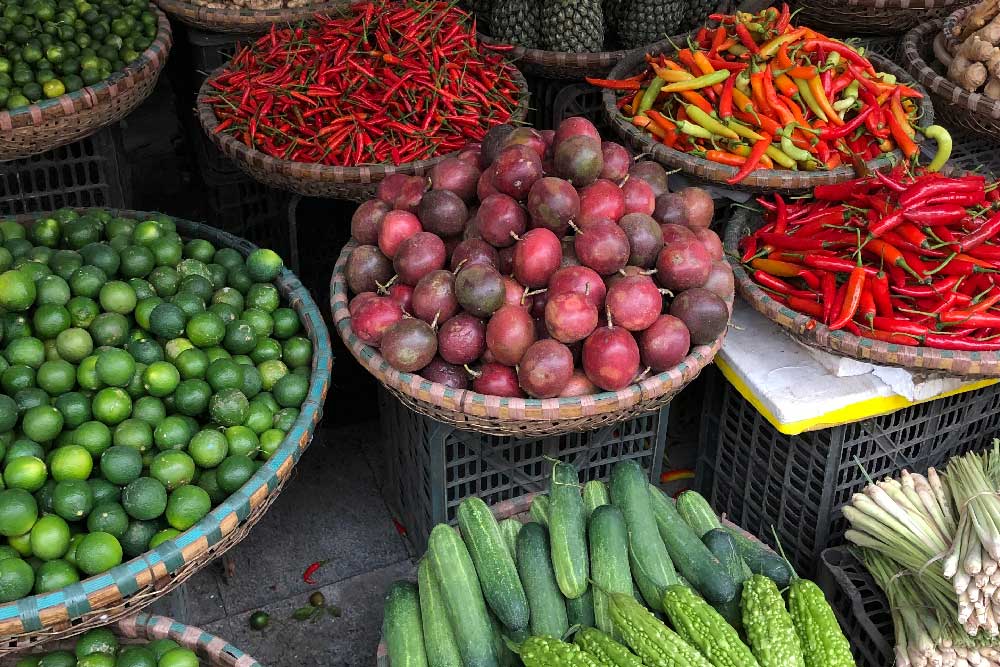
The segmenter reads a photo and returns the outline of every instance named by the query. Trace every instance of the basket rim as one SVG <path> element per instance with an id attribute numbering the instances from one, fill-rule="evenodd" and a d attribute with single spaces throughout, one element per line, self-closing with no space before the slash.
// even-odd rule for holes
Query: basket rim
<path id="1" fill-rule="evenodd" d="M 518 414 L 523 421 L 546 422 L 578 419 L 581 409 L 587 417 L 621 411 L 631 406 L 683 388 L 699 374 L 702 369 L 713 361 L 725 338 L 726 330 L 710 345 L 693 346 L 686 357 L 674 368 L 648 377 L 619 391 L 603 391 L 592 395 L 544 399 L 505 397 L 486 395 L 471 390 L 456 390 L 428 380 L 414 373 L 404 373 L 392 368 L 377 350 L 357 338 L 351 326 L 348 305 L 348 292 L 344 271 L 349 254 L 358 244 L 352 240 L 342 248 L 331 277 L 330 294 L 332 316 L 335 328 L 354 357 L 378 380 L 387 386 L 415 399 L 430 403 L 439 409 L 457 414 L 479 414 L 484 411 L 489 418 L 502 418 L 511 413 Z M 571 415 L 561 415 L 563 408 L 571 410 Z M 475 413 L 468 409 L 472 406 L 477 408 Z M 732 305 L 732 296 L 726 303 Z M 421 390 L 425 395 L 416 395 Z"/>
<path id="2" fill-rule="evenodd" d="M 650 44 L 631 49 L 623 49 L 595 52 L 567 52 L 533 48 L 512 44 L 511 45 L 478 30 L 477 35 L 479 40 L 485 44 L 503 47 L 511 60 L 520 61 L 541 67 L 554 67 L 607 68 L 616 64 L 623 58 L 636 51 L 645 51 L 662 44 L 669 44 L 672 39 L 676 41 L 677 37 L 659 40 Z M 562 62 L 552 62 L 558 59 Z M 689 33 L 682 33 L 682 37 Z"/>
<path id="3" fill-rule="evenodd" d="M 230 65 L 231 59 L 207 76 L 200 86 L 197 98 L 197 114 L 203 130 L 227 157 L 243 165 L 253 173 L 264 171 L 283 177 L 315 183 L 326 183 L 332 185 L 366 185 L 377 182 L 392 174 L 399 173 L 424 173 L 445 158 L 457 155 L 461 149 L 450 153 L 399 165 L 385 164 L 371 164 L 348 167 L 297 162 L 274 158 L 240 141 L 230 134 L 216 131 L 219 122 L 212 107 L 205 101 L 213 89 L 210 84 Z M 523 122 L 527 115 L 530 95 L 527 82 L 520 70 L 508 61 L 504 60 L 504 65 L 510 70 L 511 76 L 519 91 L 518 105 L 514 108 L 508 123 L 518 124 Z"/>
<path id="4" fill-rule="evenodd" d="M 804 172 L 772 169 L 756 169 L 742 181 L 734 185 L 727 185 L 724 180 L 738 173 L 735 167 L 712 162 L 669 147 L 651 139 L 649 135 L 625 120 L 618 110 L 616 91 L 605 89 L 602 94 L 605 112 L 618 136 L 641 146 L 659 162 L 679 168 L 686 173 L 694 172 L 699 178 L 734 189 L 766 190 L 795 190 L 810 189 L 819 185 L 839 183 L 857 177 L 853 167 L 846 165 L 827 171 Z M 908 74 L 904 69 L 890 60 L 876 53 L 869 53 L 868 57 L 879 70 L 899 75 Z M 634 62 L 635 54 L 631 54 L 628 58 L 622 60 L 608 75 L 608 79 L 623 79 L 641 62 Z M 914 87 L 924 95 L 919 101 L 923 118 L 933 122 L 934 112 L 926 90 L 917 83 Z M 865 162 L 869 169 L 877 169 L 892 164 L 893 158 L 885 155 Z M 901 155 L 897 149 L 892 154 L 897 161 Z"/>
<path id="5" fill-rule="evenodd" d="M 946 371 L 954 375 L 983 377 L 1000 376 L 1000 347 L 995 351 L 972 351 L 944 350 L 927 346 L 905 346 L 854 335 L 844 330 L 831 331 L 827 325 L 776 301 L 752 280 L 739 260 L 738 244 L 740 228 L 745 225 L 752 227 L 753 221 L 761 219 L 761 215 L 742 209 L 735 212 L 728 223 L 724 239 L 725 254 L 733 270 L 737 289 L 755 310 L 783 328 L 793 337 L 805 344 L 822 349 L 833 354 L 881 364 L 913 369 Z M 901 362 L 897 358 L 913 356 L 921 362 L 918 366 Z M 955 368 L 957 362 L 979 369 L 973 372 Z"/>
<path id="6" fill-rule="evenodd" d="M 75 115 L 79 110 L 95 108 L 107 103 L 99 98 L 106 92 L 111 100 L 163 69 L 173 43 L 172 32 L 167 15 L 151 1 L 148 5 L 157 15 L 157 35 L 152 43 L 142 54 L 123 69 L 112 73 L 110 77 L 91 86 L 86 86 L 79 90 L 13 110 L 0 111 L 0 130 L 7 131 L 39 125 L 49 119 Z"/>
<path id="7" fill-rule="evenodd" d="M 950 28 L 955 26 L 965 18 L 966 13 L 971 11 L 975 3 L 960 7 L 946 17 L 944 17 L 941 30 L 943 39 L 948 51 L 953 51 L 958 45 L 957 41 L 951 33 Z"/>
<path id="8" fill-rule="evenodd" d="M 883 10 L 902 10 L 906 11 L 915 10 L 930 10 L 946 8 L 969 0 L 847 0 L 841 4 L 848 5 L 846 6 L 869 8 Z"/>
<path id="9" fill-rule="evenodd" d="M 350 4 L 350 0 L 324 0 L 301 7 L 265 9 L 256 10 L 244 7 L 232 8 L 221 8 L 207 7 L 184 0 L 153 0 L 164 12 L 186 24 L 201 27 L 211 24 L 221 27 L 236 28 L 252 33 L 255 28 L 265 28 L 272 24 L 308 21 L 318 14 L 324 14 L 330 11 L 341 9 Z"/>
<path id="10" fill-rule="evenodd" d="M 933 94 L 946 100 L 951 104 L 962 106 L 975 113 L 987 116 L 996 121 L 1000 120 L 1000 100 L 990 98 L 981 93 L 970 93 L 948 79 L 937 74 L 921 56 L 920 46 L 929 34 L 943 32 L 944 19 L 935 19 L 921 24 L 909 31 L 902 40 L 902 54 L 905 68 L 910 75 L 917 79 L 918 83 Z"/>
<path id="11" fill-rule="evenodd" d="M 246 483 L 192 527 L 162 544 L 107 571 L 56 591 L 34 595 L 0 605 L 0 625 L 19 619 L 25 631 L 40 631 L 46 626 L 39 617 L 62 607 L 70 620 L 95 611 L 88 597 L 107 588 L 121 590 L 121 584 L 134 583 L 136 574 L 151 571 L 159 565 L 171 573 L 180 569 L 190 560 L 207 551 L 224 537 L 221 524 L 237 520 L 228 533 L 244 522 L 249 514 L 251 498 L 264 492 L 266 497 L 279 488 L 283 469 L 296 464 L 305 448 L 300 443 L 320 421 L 332 371 L 332 350 L 327 327 L 309 291 L 290 270 L 283 268 L 277 279 L 279 290 L 299 316 L 313 327 L 309 337 L 313 345 L 313 356 L 308 393 L 298 417 L 275 452 Z M 258 247 L 248 241 L 201 223 L 171 216 L 185 234 L 206 234 L 245 255 Z M 92 207 L 74 209 L 80 211 L 99 209 L 108 211 L 114 215 L 148 219 L 157 213 L 128 209 Z M 42 212 L 6 217 L 21 223 L 32 221 L 49 214 Z M 129 598 L 130 594 L 121 594 L 120 599 Z M 25 615 L 32 621 L 25 625 Z"/>

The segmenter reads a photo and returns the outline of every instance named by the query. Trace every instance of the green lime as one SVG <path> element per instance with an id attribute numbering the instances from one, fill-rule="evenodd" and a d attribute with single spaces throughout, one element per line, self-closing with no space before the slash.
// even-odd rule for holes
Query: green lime
<path id="1" fill-rule="evenodd" d="M 256 465 L 249 457 L 240 455 L 229 455 L 217 467 L 217 478 L 220 488 L 226 493 L 233 493 L 247 483 L 256 471 Z"/>
<path id="2" fill-rule="evenodd" d="M 110 426 L 118 424 L 127 419 L 131 412 L 132 406 L 131 398 L 124 390 L 114 387 L 100 389 L 94 397 L 92 403 L 92 410 L 96 419 Z"/>
<path id="3" fill-rule="evenodd" d="M 9 444 L 3 462 L 8 463 L 17 458 L 24 456 L 33 456 L 39 458 L 45 457 L 45 452 L 41 445 L 25 438 L 20 438 Z"/>
<path id="4" fill-rule="evenodd" d="M 240 312 L 232 306 L 226 303 L 214 303 L 209 306 L 208 310 L 213 313 L 219 316 L 227 325 L 231 322 L 239 318 Z"/>
<path id="5" fill-rule="evenodd" d="M 78 638 L 75 647 L 75 655 L 80 658 L 97 653 L 109 654 L 112 655 L 116 654 L 119 648 L 119 642 L 116 635 L 107 628 L 96 628 L 88 631 Z"/>
<path id="6" fill-rule="evenodd" d="M 180 276 L 174 268 L 169 266 L 157 266 L 149 275 L 149 281 L 153 286 L 157 295 L 164 297 L 172 296 L 176 294 L 180 283 Z"/>
<path id="7" fill-rule="evenodd" d="M 249 408 L 249 401 L 242 392 L 236 389 L 223 389 L 212 396 L 209 405 L 210 414 L 213 420 L 224 426 L 233 426 L 242 424 L 247 415 Z"/>
<path id="8" fill-rule="evenodd" d="M 259 363 L 257 369 L 261 376 L 262 384 L 262 388 L 266 391 L 270 391 L 285 377 L 289 374 L 287 366 L 281 360 L 271 359 Z"/>
<path id="9" fill-rule="evenodd" d="M 98 421 L 89 421 L 80 424 L 74 432 L 74 442 L 84 448 L 93 456 L 101 456 L 111 445 L 112 437 L 111 432 L 107 425 Z"/>
<path id="10" fill-rule="evenodd" d="M 156 296 L 157 292 L 152 283 L 140 278 L 133 277 L 126 282 L 135 293 L 137 301 Z"/>
<path id="11" fill-rule="evenodd" d="M 269 625 L 270 617 L 266 612 L 260 611 L 255 611 L 249 618 L 249 624 L 251 629 L 259 631 L 264 630 Z"/>
<path id="12" fill-rule="evenodd" d="M 6 368 L 0 375 L 0 385 L 7 394 L 13 395 L 22 390 L 30 388 L 35 386 L 35 371 L 31 367 L 23 365 L 14 365 Z"/>
<path id="13" fill-rule="evenodd" d="M 163 303 L 163 299 L 158 296 L 152 296 L 147 298 L 142 299 L 138 302 L 134 312 L 134 316 L 137 323 L 144 329 L 151 331 L 151 313 L 157 306 Z"/>
<path id="14" fill-rule="evenodd" d="M 177 268 L 182 277 L 185 277 L 197 275 L 210 280 L 211 274 L 206 263 L 191 258 L 182 260 L 177 266 Z M 210 297 L 210 294 L 205 297 Z"/>
<path id="15" fill-rule="evenodd" d="M 100 468 L 103 475 L 109 481 L 120 486 L 125 486 L 139 479 L 143 469 L 142 456 L 138 449 L 126 446 L 112 446 L 101 455 Z"/>
<path id="16" fill-rule="evenodd" d="M 143 375 L 143 384 L 149 394 L 158 397 L 163 397 L 168 396 L 174 392 L 180 381 L 180 375 L 176 367 L 168 362 L 160 361 L 149 365 Z"/>
<path id="17" fill-rule="evenodd" d="M 93 508 L 93 493 L 88 483 L 81 480 L 66 480 L 57 483 L 53 493 L 53 507 L 56 514 L 68 521 L 79 521 L 86 517 Z"/>
<path id="18" fill-rule="evenodd" d="M 138 556 L 146 551 L 152 538 L 156 533 L 158 529 L 158 523 L 155 521 L 141 521 L 133 519 L 129 522 L 128 527 L 120 539 L 125 554 L 130 557 Z"/>
<path id="19" fill-rule="evenodd" d="M 56 348 L 60 357 L 71 363 L 78 363 L 90 355 L 93 350 L 93 341 L 89 332 L 85 329 L 73 327 L 65 330 L 58 334 L 56 338 Z"/>
<path id="20" fill-rule="evenodd" d="M 210 364 L 220 359 L 232 359 L 232 355 L 227 351 L 224 348 L 216 346 L 217 347 L 211 347 L 204 350 Z"/>
<path id="21" fill-rule="evenodd" d="M 11 311 L 25 311 L 34 303 L 36 296 L 35 284 L 27 274 L 17 270 L 11 270 L 0 274 L 0 306 Z"/>
<path id="22" fill-rule="evenodd" d="M 36 306 L 47 305 L 65 306 L 69 301 L 71 297 L 70 289 L 68 284 L 64 279 L 57 275 L 48 275 L 43 277 L 36 282 Z"/>
<path id="23" fill-rule="evenodd" d="M 79 445 L 68 445 L 54 450 L 50 463 L 51 477 L 57 481 L 70 480 L 88 480 L 93 467 L 93 461 L 91 455 L 87 449 Z"/>
<path id="24" fill-rule="evenodd" d="M 99 268 L 105 273 L 108 278 L 114 277 L 117 273 L 120 266 L 120 259 L 118 253 L 106 243 L 94 243 L 86 245 L 79 251 L 84 258 L 86 264 L 95 266 Z"/>
<path id="25" fill-rule="evenodd" d="M 202 468 L 213 468 L 219 465 L 228 454 L 229 447 L 227 437 L 218 431 L 210 429 L 204 429 L 193 436 L 188 448 L 188 452 L 198 466 Z"/>
<path id="26" fill-rule="evenodd" d="M 166 417 L 166 409 L 162 400 L 153 396 L 143 396 L 136 401 L 133 407 L 132 416 L 136 419 L 142 420 L 154 427 Z"/>
<path id="27" fill-rule="evenodd" d="M 8 537 L 8 545 L 16 551 L 21 558 L 30 558 L 32 555 L 30 545 L 30 533 L 24 535 Z"/>
<path id="28" fill-rule="evenodd" d="M 87 534 L 77 547 L 76 553 L 77 567 L 86 574 L 93 575 L 105 572 L 121 563 L 123 554 L 121 545 L 112 534 L 101 532 Z"/>
<path id="29" fill-rule="evenodd" d="M 38 509 L 36 499 L 28 492 L 21 489 L 7 489 L 0 492 L 0 534 L 6 537 L 12 537 L 27 534 L 35 523 L 38 517 Z"/>
<path id="30" fill-rule="evenodd" d="M 223 287 L 214 293 L 211 300 L 211 304 L 226 304 L 231 306 L 238 312 L 244 311 L 244 298 L 241 292 L 231 287 Z"/>
<path id="31" fill-rule="evenodd" d="M 56 591 L 78 582 L 80 579 L 75 567 L 64 559 L 55 559 L 43 563 L 35 573 L 35 579 L 33 593 L 38 594 L 47 593 Z"/>
<path id="32" fill-rule="evenodd" d="M 96 367 L 97 377 L 103 384 L 114 387 L 125 387 L 131 379 L 135 371 L 135 361 L 129 353 L 122 349 L 112 348 L 99 352 Z"/>
<path id="33" fill-rule="evenodd" d="M 0 561 L 0 602 L 6 603 L 23 598 L 30 593 L 34 585 L 35 573 L 31 566 L 26 562 L 18 558 L 11 558 Z"/>
<path id="34" fill-rule="evenodd" d="M 96 266 L 85 264 L 72 273 L 68 281 L 72 291 L 75 296 L 83 296 L 91 298 L 96 298 L 100 292 L 100 288 L 108 281 L 108 276 L 103 270 Z"/>
<path id="35" fill-rule="evenodd" d="M 226 326 L 220 317 L 213 313 L 205 311 L 194 314 L 187 323 L 186 329 L 187 337 L 196 347 L 203 348 L 216 346 L 222 341 L 226 334 Z"/>
<path id="36" fill-rule="evenodd" d="M 125 533 L 129 524 L 129 518 L 123 507 L 117 502 L 107 502 L 95 505 L 87 518 L 87 531 L 92 532 L 106 532 L 120 539 Z"/>
<path id="37" fill-rule="evenodd" d="M 135 519 L 144 520 L 150 520 L 155 519 L 162 515 L 165 510 L 167 502 L 167 491 L 163 484 L 159 481 L 150 477 L 140 477 L 127 485 L 122 494 L 122 504 L 128 514 Z"/>
<path id="38" fill-rule="evenodd" d="M 0 393 L 0 433 L 6 433 L 11 431 L 17 423 L 18 416 L 16 403 L 13 399 L 6 395 Z"/>
<path id="39" fill-rule="evenodd" d="M 105 284 L 101 289 L 99 293 L 99 301 L 104 310 L 125 315 L 132 312 L 136 306 L 137 300 L 135 292 L 127 283 L 120 281 L 112 281 Z"/>
<path id="40" fill-rule="evenodd" d="M 76 667 L 116 667 L 116 659 L 113 654 L 103 653 L 95 653 L 78 659 Z"/>
<path id="41" fill-rule="evenodd" d="M 173 396 L 175 409 L 183 415 L 197 417 L 205 413 L 208 409 L 212 394 L 212 390 L 209 384 L 203 380 L 197 379 L 185 380 L 179 384 Z"/>
<path id="42" fill-rule="evenodd" d="M 36 384 L 51 396 L 62 396 L 73 389 L 76 383 L 76 368 L 68 362 L 58 358 L 58 360 L 44 362 L 36 374 Z M 86 406 L 89 413 L 89 400 Z"/>
<path id="43" fill-rule="evenodd" d="M 309 388 L 309 378 L 300 373 L 288 373 L 277 381 L 274 385 L 272 393 L 280 406 L 285 407 L 298 407 L 305 401 Z"/>
<path id="44" fill-rule="evenodd" d="M 154 440 L 157 446 L 161 450 L 182 450 L 186 448 L 193 434 L 189 430 L 187 420 L 181 416 L 172 415 L 166 418 L 156 426 L 153 435 Z"/>
<path id="45" fill-rule="evenodd" d="M 186 321 L 186 315 L 176 304 L 164 302 L 157 305 L 153 308 L 149 316 L 149 330 L 158 336 L 169 340 L 183 335 Z"/>
<path id="46" fill-rule="evenodd" d="M 185 275 L 181 269 L 182 278 L 178 290 L 179 293 L 184 293 L 193 295 L 198 297 L 202 300 L 203 304 L 207 304 L 212 299 L 215 289 L 214 283 L 212 281 L 212 272 L 205 266 L 202 273 L 190 273 Z M 185 260 L 185 262 L 190 262 L 194 260 Z"/>
<path id="47" fill-rule="evenodd" d="M 70 313 L 64 306 L 53 304 L 43 304 L 36 309 L 33 315 L 32 322 L 36 335 L 42 339 L 51 339 L 70 327 L 72 322 Z"/>
<path id="48" fill-rule="evenodd" d="M 206 372 L 209 364 L 207 356 L 204 351 L 196 348 L 191 348 L 181 353 L 174 362 L 179 371 L 181 378 L 185 380 L 190 379 L 202 379 L 206 376 Z"/>
<path id="49" fill-rule="evenodd" d="M 199 660 L 196 654 L 189 649 L 183 648 L 175 648 L 165 653 L 158 661 L 158 667 L 199 667 Z"/>
<path id="50" fill-rule="evenodd" d="M 18 409 L 22 414 L 35 407 L 48 406 L 50 399 L 44 390 L 36 387 L 32 387 L 16 392 L 13 397 L 18 406 Z"/>
<path id="51" fill-rule="evenodd" d="M 283 266 L 281 258 L 273 251 L 266 249 L 257 249 L 250 253 L 246 260 L 246 268 L 251 277 L 258 282 L 270 282 L 276 279 L 280 272 Z M 215 261 L 219 261 L 217 257 Z"/>
<path id="52" fill-rule="evenodd" d="M 4 356 L 11 365 L 21 364 L 37 369 L 45 360 L 45 350 L 42 341 L 33 337 L 28 336 L 16 338 L 9 343 L 4 351 Z"/>
<path id="53" fill-rule="evenodd" d="M 151 425 L 144 421 L 134 418 L 130 418 L 125 420 L 116 426 L 113 433 L 113 442 L 115 446 L 122 446 L 134 448 L 141 453 L 149 451 L 152 445 L 153 435 L 153 430 Z"/>
<path id="54" fill-rule="evenodd" d="M 172 363 L 176 361 L 180 354 L 187 350 L 195 348 L 188 339 L 179 337 L 169 340 L 164 347 L 166 358 Z"/>
<path id="55" fill-rule="evenodd" d="M 213 261 L 221 265 L 227 269 L 244 268 L 244 258 L 238 251 L 232 248 L 221 248 L 216 251 Z"/>
<path id="56" fill-rule="evenodd" d="M 278 429 L 270 429 L 260 434 L 260 447 L 261 457 L 266 460 L 270 458 L 277 450 L 281 445 L 284 440 L 285 432 Z"/>
<path id="57" fill-rule="evenodd" d="M 279 306 L 279 294 L 276 287 L 272 285 L 258 282 L 252 285 L 248 291 L 245 300 L 246 304 L 248 308 L 256 308 L 271 314 Z"/>
<path id="58" fill-rule="evenodd" d="M 66 89 L 64 83 L 58 79 L 53 79 L 45 82 L 43 85 L 43 91 L 46 98 L 51 99 L 58 97 L 66 93 Z"/>
<path id="59" fill-rule="evenodd" d="M 216 391 L 220 391 L 224 389 L 235 389 L 241 387 L 243 382 L 243 370 L 241 366 L 230 359 L 217 359 L 210 363 L 206 371 L 206 379 L 211 386 Z"/>
<path id="60" fill-rule="evenodd" d="M 250 355 L 251 359 L 258 365 L 268 361 L 279 361 L 282 353 L 281 344 L 276 340 L 269 338 L 258 338 L 257 345 Z"/>
<path id="61" fill-rule="evenodd" d="M 227 284 L 245 295 L 254 282 L 243 266 L 235 268 L 227 268 L 226 272 Z"/>
<path id="62" fill-rule="evenodd" d="M 199 477 L 197 484 L 198 487 L 204 489 L 209 496 L 213 504 L 217 504 L 221 503 L 227 498 L 228 494 L 222 490 L 218 483 L 217 468 L 204 470 Z"/>
<path id="63" fill-rule="evenodd" d="M 33 456 L 20 456 L 7 462 L 3 474 L 4 483 L 11 489 L 18 489 L 33 492 L 41 488 L 47 476 L 47 469 L 45 463 L 40 458 Z"/>
<path id="64" fill-rule="evenodd" d="M 246 362 L 238 361 L 243 367 L 243 381 L 239 389 L 249 398 L 251 398 L 259 393 L 262 389 L 262 378 L 260 374 L 248 358 Z"/>
<path id="65" fill-rule="evenodd" d="M 62 650 L 51 652 L 46 654 L 39 663 L 39 667 L 76 667 L 76 658 L 71 652 Z"/>
<path id="66" fill-rule="evenodd" d="M 200 296 L 191 292 L 184 291 L 180 291 L 170 298 L 170 302 L 180 308 L 184 315 L 189 318 L 199 313 L 206 311 L 205 300 Z"/>
<path id="67" fill-rule="evenodd" d="M 256 347 L 258 334 L 252 326 L 247 322 L 243 320 L 234 320 L 226 325 L 224 341 L 223 344 L 227 351 L 233 354 L 250 354 Z"/>
<path id="68" fill-rule="evenodd" d="M 213 505 L 208 493 L 202 488 L 192 485 L 186 485 L 176 489 L 170 494 L 165 512 L 166 520 L 171 527 L 180 531 L 184 531 L 191 527 L 207 515 Z"/>
<path id="69" fill-rule="evenodd" d="M 65 305 L 70 313 L 73 327 L 77 327 L 83 329 L 89 327 L 100 312 L 98 304 L 92 298 L 81 296 L 75 296 Z"/>
<path id="70" fill-rule="evenodd" d="M 95 506 L 104 503 L 119 502 L 121 489 L 104 478 L 94 477 L 86 481 L 91 489 Z"/>
<path id="71" fill-rule="evenodd" d="M 196 467 L 192 457 L 182 451 L 168 450 L 156 454 L 149 467 L 151 476 L 162 483 L 169 491 L 190 483 L 194 478 Z"/>
<path id="72" fill-rule="evenodd" d="M 136 245 L 129 245 L 122 249 L 119 254 L 121 261 L 120 271 L 124 277 L 129 278 L 145 277 L 152 271 L 155 266 L 155 262 L 153 254 L 147 247 Z"/>
<path id="73" fill-rule="evenodd" d="M 198 260 L 204 264 L 212 262 L 216 252 L 214 247 L 210 242 L 203 239 L 192 239 L 185 244 L 183 253 L 185 258 Z"/>
<path id="74" fill-rule="evenodd" d="M 147 365 L 164 359 L 164 350 L 154 339 L 148 338 L 130 341 L 127 345 L 126 349 L 136 362 L 142 363 Z"/>
<path id="75" fill-rule="evenodd" d="M 248 409 L 247 415 L 244 421 L 244 425 L 251 429 L 258 436 L 265 431 L 273 427 L 273 413 L 263 404 L 251 400 Z"/>
<path id="76" fill-rule="evenodd" d="M 54 515 L 47 515 L 40 518 L 30 530 L 30 543 L 33 554 L 37 557 L 45 561 L 55 560 L 63 557 L 69 548 L 70 534 L 69 525 L 61 517 Z"/>
<path id="77" fill-rule="evenodd" d="M 64 559 L 76 569 L 76 550 L 79 544 L 85 535 L 84 533 L 75 533 L 70 540 L 70 545 L 66 555 L 65 555 Z"/>
<path id="78" fill-rule="evenodd" d="M 78 219 L 70 222 L 64 226 L 63 233 L 64 238 L 68 246 L 73 249 L 77 250 L 88 244 L 99 241 L 100 235 L 100 227 L 87 220 Z"/>
<path id="79" fill-rule="evenodd" d="M 88 329 L 96 345 L 100 346 L 121 347 L 127 340 L 130 327 L 128 319 L 119 313 L 105 312 L 96 317 Z"/>
<path id="80" fill-rule="evenodd" d="M 92 417 L 90 406 L 90 400 L 80 392 L 69 391 L 60 395 L 55 401 L 55 407 L 59 410 L 63 417 L 64 421 L 64 429 L 74 429 L 74 441 L 76 441 L 76 435 L 75 430 L 84 424 L 89 422 Z"/>
<path id="81" fill-rule="evenodd" d="M 270 393 L 265 391 L 253 398 L 252 403 L 258 403 L 266 407 L 274 416 L 281 408 Z"/>
<path id="82" fill-rule="evenodd" d="M 62 414 L 54 407 L 46 405 L 33 407 L 25 413 L 22 419 L 22 430 L 27 437 L 37 442 L 43 443 L 54 440 L 62 430 L 64 422 Z"/>
<path id="83" fill-rule="evenodd" d="M 256 433 L 246 426 L 240 425 L 227 427 L 225 431 L 225 436 L 228 443 L 228 450 L 230 454 L 241 454 L 253 458 L 259 449 L 260 443 Z"/>
<path id="84" fill-rule="evenodd" d="M 149 246 L 155 257 L 157 266 L 176 266 L 183 258 L 183 246 L 179 239 L 172 235 L 165 235 L 165 236 L 152 242 Z"/>
<path id="85" fill-rule="evenodd" d="M 157 662 L 153 652 L 144 646 L 133 645 L 124 647 L 117 659 L 114 667 L 157 667 Z"/>

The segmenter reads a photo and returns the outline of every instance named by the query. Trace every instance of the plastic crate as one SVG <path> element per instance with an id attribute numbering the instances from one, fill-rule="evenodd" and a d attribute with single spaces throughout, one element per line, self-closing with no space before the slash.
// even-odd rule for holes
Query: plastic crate
<path id="1" fill-rule="evenodd" d="M 850 641 L 855 659 L 859 667 L 886 667 L 893 664 L 894 654 L 894 632 L 892 616 L 887 598 L 860 561 L 855 558 L 846 547 L 839 547 L 824 550 L 817 581 L 833 608 L 841 627 Z"/>
<path id="2" fill-rule="evenodd" d="M 286 221 L 289 194 L 275 190 L 248 179 L 232 183 L 206 187 L 207 222 L 213 226 L 250 241 L 258 246 L 271 248 L 283 256 L 287 256 L 289 249 Z"/>
<path id="3" fill-rule="evenodd" d="M 129 181 L 120 128 L 113 124 L 79 141 L 27 158 L 0 163 L 0 215 L 12 215 L 30 212 L 52 210 L 67 206 L 86 207 L 103 206 L 121 208 L 129 208 Z"/>
<path id="4" fill-rule="evenodd" d="M 574 463 L 585 480 L 608 479 L 613 463 L 628 459 L 638 459 L 653 481 L 659 478 L 669 416 L 669 404 L 658 411 L 592 431 L 529 439 L 493 436 L 453 428 L 412 411 L 380 385 L 379 394 L 380 422 L 383 430 L 384 482 L 383 492 L 387 502 L 407 530 L 407 534 L 418 552 L 423 552 L 431 528 L 439 522 L 455 523 L 457 506 L 466 498 L 478 496 L 490 505 L 528 493 L 548 489 L 552 459 Z"/>
<path id="5" fill-rule="evenodd" d="M 557 94 L 552 106 L 552 126 L 557 127 L 564 119 L 575 116 L 585 117 L 595 124 L 604 136 L 612 136 L 604 111 L 602 92 L 598 89 L 588 84 L 582 83 L 570 83 L 561 89 Z"/>
<path id="6" fill-rule="evenodd" d="M 772 526 L 792 563 L 804 577 L 815 573 L 823 549 L 840 544 L 847 525 L 840 509 L 872 479 L 895 474 L 902 468 L 920 472 L 945 463 L 950 457 L 989 445 L 1000 424 L 1000 384 L 913 405 L 897 412 L 831 428 L 790 436 L 778 432 L 735 388 L 713 369 L 702 410 L 703 417 L 696 486 L 718 511 L 751 533 L 773 543 Z"/>

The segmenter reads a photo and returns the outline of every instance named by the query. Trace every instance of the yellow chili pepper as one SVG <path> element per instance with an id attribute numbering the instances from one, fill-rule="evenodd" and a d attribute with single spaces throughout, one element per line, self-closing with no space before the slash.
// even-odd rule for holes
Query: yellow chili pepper
<path id="1" fill-rule="evenodd" d="M 724 83 L 730 75 L 729 70 L 721 70 L 685 81 L 671 83 L 661 88 L 662 92 L 671 93 L 685 91 L 697 90 L 717 84 Z"/>
<path id="2" fill-rule="evenodd" d="M 685 108 L 687 115 L 691 120 L 715 135 L 735 140 L 740 137 L 737 133 L 701 109 L 693 105 L 688 104 Z"/>
<path id="3" fill-rule="evenodd" d="M 808 81 L 808 87 L 815 101 L 826 117 L 827 121 L 837 125 L 843 125 L 844 122 L 832 107 L 825 93 L 820 77 L 818 76 Z"/>

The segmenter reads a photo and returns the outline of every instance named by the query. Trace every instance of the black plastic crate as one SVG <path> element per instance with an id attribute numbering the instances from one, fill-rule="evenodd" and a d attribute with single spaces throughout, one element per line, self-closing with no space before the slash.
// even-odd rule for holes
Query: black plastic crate
<path id="1" fill-rule="evenodd" d="M 751 533 L 773 543 L 772 526 L 789 558 L 803 577 L 815 573 L 822 550 L 840 544 L 847 525 L 840 509 L 872 479 L 895 474 L 902 468 L 923 473 L 929 466 L 940 466 L 951 457 L 988 446 L 1000 425 L 1000 384 L 913 405 L 893 413 L 827 429 L 791 436 L 780 433 L 729 383 L 713 370 L 703 406 L 702 441 L 695 486 L 709 499 L 714 508 Z"/>
<path id="2" fill-rule="evenodd" d="M 859 560 L 845 546 L 824 550 L 817 581 L 831 604 L 843 630 L 850 641 L 855 659 L 859 667 L 886 667 L 893 664 L 894 654 L 894 632 L 892 616 L 887 598 Z"/>
<path id="3" fill-rule="evenodd" d="M 272 189 L 255 181 L 247 179 L 231 183 L 206 187 L 207 222 L 213 226 L 248 240 L 259 246 L 273 249 L 284 257 L 288 255 L 289 247 L 286 220 L 289 195 L 284 192 Z"/>
<path id="4" fill-rule="evenodd" d="M 462 500 L 476 495 L 491 504 L 548 489 L 552 459 L 574 463 L 585 480 L 608 479 L 613 463 L 636 458 L 654 481 L 659 479 L 669 416 L 669 404 L 658 411 L 591 431 L 539 438 L 519 438 L 495 436 L 457 429 L 414 412 L 380 386 L 379 393 L 380 421 L 383 433 L 384 478 L 383 495 L 403 525 L 417 552 L 423 552 L 431 527 L 440 522 L 455 523 L 457 507 Z"/>
<path id="5" fill-rule="evenodd" d="M 127 165 L 119 125 L 104 128 L 79 141 L 27 158 L 0 163 L 0 215 L 11 215 L 29 212 L 52 210 L 67 206 L 82 207 L 106 206 L 127 209 L 131 203 Z"/>
<path id="6" fill-rule="evenodd" d="M 605 137 L 611 138 L 613 135 L 608 124 L 604 108 L 602 91 L 586 83 L 570 83 L 561 89 L 556 96 L 552 106 L 552 127 L 557 127 L 564 119 L 575 116 L 582 116 L 594 123 Z"/>
<path id="7" fill-rule="evenodd" d="M 241 44 L 247 44 L 257 39 L 259 35 L 247 34 L 214 33 L 200 30 L 188 26 L 185 31 L 192 65 L 194 69 L 200 76 L 198 84 L 210 73 L 230 60 Z"/>

